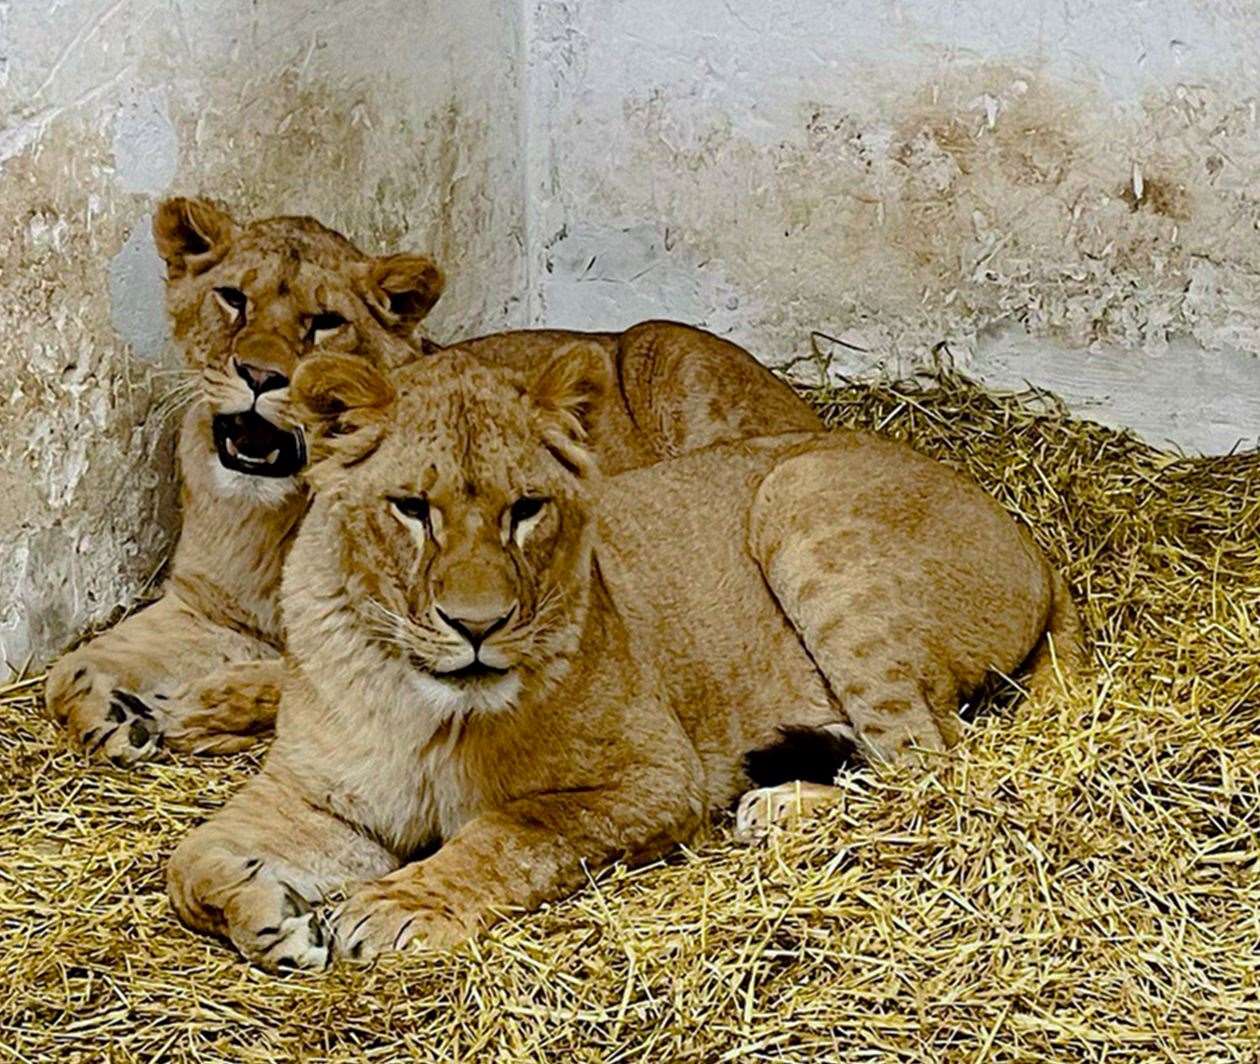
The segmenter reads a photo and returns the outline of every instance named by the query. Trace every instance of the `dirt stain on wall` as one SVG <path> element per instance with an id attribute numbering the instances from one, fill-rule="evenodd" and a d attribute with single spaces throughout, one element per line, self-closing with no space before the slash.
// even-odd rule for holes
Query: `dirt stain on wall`
<path id="1" fill-rule="evenodd" d="M 1255 99 L 1231 85 L 1179 85 L 1123 110 L 1086 85 L 1058 81 L 1033 68 L 977 62 L 924 81 L 910 72 L 898 80 L 881 71 L 881 83 L 911 86 L 882 93 L 865 105 L 817 100 L 800 104 L 797 126 L 775 142 L 742 136 L 711 102 L 672 98 L 666 88 L 647 89 L 624 103 L 630 158 L 583 174 L 569 187 L 588 190 L 603 212 L 622 217 L 656 217 L 694 257 L 742 294 L 741 319 L 752 334 L 807 337 L 814 328 L 844 337 L 902 368 L 921 360 L 943 340 L 964 357 L 985 330 L 1011 325 L 1076 346 L 1103 342 L 1156 351 L 1174 337 L 1190 337 L 1210 350 L 1227 344 L 1260 349 L 1260 154 Z"/>

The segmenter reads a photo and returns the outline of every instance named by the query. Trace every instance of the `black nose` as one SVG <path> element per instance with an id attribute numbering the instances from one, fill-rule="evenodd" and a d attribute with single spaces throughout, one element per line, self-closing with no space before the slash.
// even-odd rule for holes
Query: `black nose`
<path id="1" fill-rule="evenodd" d="M 514 605 L 508 612 L 490 620 L 476 620 L 452 617 L 438 607 L 436 611 L 441 619 L 450 627 L 467 640 L 475 652 L 487 638 L 504 627 L 516 609 Z"/>
<path id="2" fill-rule="evenodd" d="M 283 374 L 277 371 L 234 361 L 235 372 L 240 376 L 255 395 L 260 395 L 266 392 L 282 388 L 288 385 L 288 378 Z"/>

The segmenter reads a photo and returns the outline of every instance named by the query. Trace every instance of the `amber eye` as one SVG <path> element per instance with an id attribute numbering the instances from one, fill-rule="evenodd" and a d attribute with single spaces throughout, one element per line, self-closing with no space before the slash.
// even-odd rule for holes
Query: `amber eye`
<path id="1" fill-rule="evenodd" d="M 248 301 L 246 295 L 239 289 L 228 286 L 217 286 L 213 290 L 214 295 L 221 305 L 238 319 L 242 319 L 246 310 Z"/>
<path id="2" fill-rule="evenodd" d="M 390 497 L 389 502 L 400 516 L 408 520 L 428 523 L 430 510 L 428 500 L 422 497 Z"/>
<path id="3" fill-rule="evenodd" d="M 335 331 L 347 323 L 346 319 L 336 312 L 324 311 L 312 316 L 310 320 L 307 337 L 309 341 L 316 341 L 321 338 L 321 334 L 325 334 Z"/>
<path id="4" fill-rule="evenodd" d="M 547 500 L 543 498 L 533 497 L 522 497 L 511 505 L 510 514 L 513 526 L 518 526 L 537 516 L 542 510 Z"/>

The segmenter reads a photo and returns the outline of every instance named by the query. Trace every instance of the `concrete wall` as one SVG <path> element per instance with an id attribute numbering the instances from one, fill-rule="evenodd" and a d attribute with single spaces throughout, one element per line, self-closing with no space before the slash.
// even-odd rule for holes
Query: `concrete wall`
<path id="1" fill-rule="evenodd" d="M 944 353 L 997 384 L 1047 383 L 1092 416 L 1195 449 L 1222 450 L 1260 428 L 1260 151 L 1256 95 L 1260 8 L 1241 0 L 893 0 L 531 0 L 528 28 L 531 319 L 556 326 L 611 327 L 656 314 L 705 323 L 775 362 L 819 348 L 845 372 L 904 371 Z"/>
<path id="2" fill-rule="evenodd" d="M 0 0 L 0 457 L 0 677 L 33 657 L 37 663 L 132 599 L 159 566 L 174 532 L 169 405 L 163 402 L 179 363 L 167 348 L 159 265 L 148 231 L 153 204 L 165 192 L 199 192 L 220 197 L 242 216 L 308 212 L 372 250 L 418 248 L 450 267 L 450 286 L 433 318 L 431 332 L 440 339 L 521 322 L 523 224 L 518 120 L 521 12 L 515 4 L 479 0 Z"/>

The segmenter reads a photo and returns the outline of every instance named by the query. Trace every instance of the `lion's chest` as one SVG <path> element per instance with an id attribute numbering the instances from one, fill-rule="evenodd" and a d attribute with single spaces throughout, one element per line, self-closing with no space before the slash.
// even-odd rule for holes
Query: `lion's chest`
<path id="1" fill-rule="evenodd" d="M 374 715 L 337 740 L 339 771 L 325 779 L 321 802 L 338 817 L 357 825 L 403 858 L 454 834 L 459 828 L 482 809 L 484 804 L 460 757 L 457 731 L 449 725 L 433 733 L 431 728 L 416 727 L 414 708 L 402 728 L 386 714 Z"/>
<path id="2" fill-rule="evenodd" d="M 334 813 L 361 826 L 397 854 L 404 857 L 450 836 L 476 812 L 479 804 L 471 800 L 458 766 L 435 751 L 395 751 L 368 762 L 347 778 L 328 795 L 328 804 Z"/>

